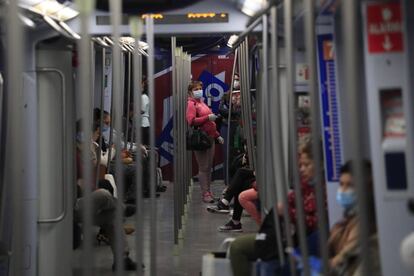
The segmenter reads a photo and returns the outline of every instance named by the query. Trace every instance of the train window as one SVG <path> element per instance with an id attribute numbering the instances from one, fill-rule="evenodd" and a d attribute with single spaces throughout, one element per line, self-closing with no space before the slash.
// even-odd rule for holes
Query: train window
<path id="1" fill-rule="evenodd" d="M 390 191 L 405 190 L 407 189 L 405 154 L 402 152 L 394 152 L 392 153 L 386 153 L 385 156 L 386 178 L 387 188 Z"/>
<path id="2" fill-rule="evenodd" d="M 402 90 L 399 88 L 393 88 L 391 89 L 384 89 L 380 90 L 380 99 L 382 118 L 382 133 L 383 139 L 382 148 L 384 152 L 384 160 L 386 176 L 386 183 L 388 191 L 398 191 L 407 189 L 406 169 L 404 148 L 405 148 L 406 125 L 404 116 L 403 105 Z"/>

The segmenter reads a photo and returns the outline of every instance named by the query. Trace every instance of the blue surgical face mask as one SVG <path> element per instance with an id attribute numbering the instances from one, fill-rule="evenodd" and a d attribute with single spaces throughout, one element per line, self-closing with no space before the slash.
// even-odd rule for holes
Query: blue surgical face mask
<path id="1" fill-rule="evenodd" d="M 102 132 L 105 132 L 109 130 L 110 126 L 109 125 L 105 125 L 105 123 L 102 128 Z"/>
<path id="2" fill-rule="evenodd" d="M 346 210 L 348 210 L 354 206 L 356 202 L 356 195 L 354 190 L 352 189 L 350 189 L 345 192 L 344 192 L 339 189 L 338 189 L 336 198 L 338 203 Z"/>
<path id="3" fill-rule="evenodd" d="M 193 90 L 193 95 L 195 99 L 201 99 L 203 96 L 203 90 L 195 90 L 194 92 Z"/>

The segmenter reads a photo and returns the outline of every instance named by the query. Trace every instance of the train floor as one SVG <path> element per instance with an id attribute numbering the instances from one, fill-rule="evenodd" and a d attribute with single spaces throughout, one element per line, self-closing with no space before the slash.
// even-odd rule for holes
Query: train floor
<path id="1" fill-rule="evenodd" d="M 217 228 L 221 225 L 227 222 L 230 218 L 228 214 L 212 214 L 205 211 L 208 204 L 202 203 L 200 193 L 199 185 L 196 181 L 191 188 L 191 200 L 189 204 L 187 224 L 186 228 L 183 234 L 183 239 L 178 246 L 174 246 L 174 236 L 173 216 L 174 212 L 173 191 L 173 183 L 165 183 L 168 187 L 166 192 L 162 193 L 158 199 L 157 210 L 157 275 L 187 276 L 195 276 L 200 275 L 202 263 L 202 256 L 207 253 L 213 251 L 218 250 L 223 240 L 228 237 L 236 237 L 245 233 L 251 233 L 257 231 L 257 226 L 253 220 L 249 217 L 242 217 L 243 233 L 228 233 L 218 232 Z M 109 246 L 99 245 L 96 244 L 94 248 L 94 275 L 115 275 L 111 270 L 113 259 Z M 150 235 L 149 223 L 150 217 L 150 200 L 146 199 L 144 205 L 144 263 L 147 268 L 144 275 L 149 275 L 150 241 L 149 237 Z M 81 250 L 75 250 L 73 275 L 81 275 Z M 128 236 L 128 240 L 131 258 L 135 260 L 135 240 L 136 236 L 133 234 Z M 224 183 L 217 181 L 212 184 L 212 190 L 215 196 L 219 196 L 224 188 Z M 126 224 L 134 224 L 133 219 L 127 219 Z M 135 275 L 132 272 L 124 275 Z"/>

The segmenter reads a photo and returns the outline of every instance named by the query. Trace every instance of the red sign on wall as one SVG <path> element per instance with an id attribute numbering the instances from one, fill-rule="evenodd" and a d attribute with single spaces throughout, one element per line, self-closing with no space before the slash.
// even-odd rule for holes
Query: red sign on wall
<path id="1" fill-rule="evenodd" d="M 367 17 L 368 49 L 369 53 L 378 53 L 401 52 L 403 51 L 403 28 L 401 11 L 401 7 L 400 3 L 389 3 L 387 4 L 368 4 L 366 12 Z"/>

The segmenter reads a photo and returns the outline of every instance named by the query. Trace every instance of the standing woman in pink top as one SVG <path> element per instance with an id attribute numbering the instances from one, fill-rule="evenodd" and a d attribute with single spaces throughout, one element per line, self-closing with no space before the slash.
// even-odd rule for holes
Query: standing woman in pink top
<path id="1" fill-rule="evenodd" d="M 210 190 L 211 178 L 211 171 L 213 164 L 213 159 L 215 152 L 215 141 L 223 145 L 224 141 L 219 132 L 217 131 L 215 121 L 217 117 L 203 101 L 202 96 L 203 98 L 202 82 L 198 81 L 192 81 L 188 87 L 188 94 L 186 118 L 188 125 L 198 127 L 208 135 L 212 141 L 212 145 L 209 149 L 202 151 L 194 151 L 199 170 L 198 175 L 202 193 L 202 200 L 206 203 L 213 203 L 214 199 Z"/>

